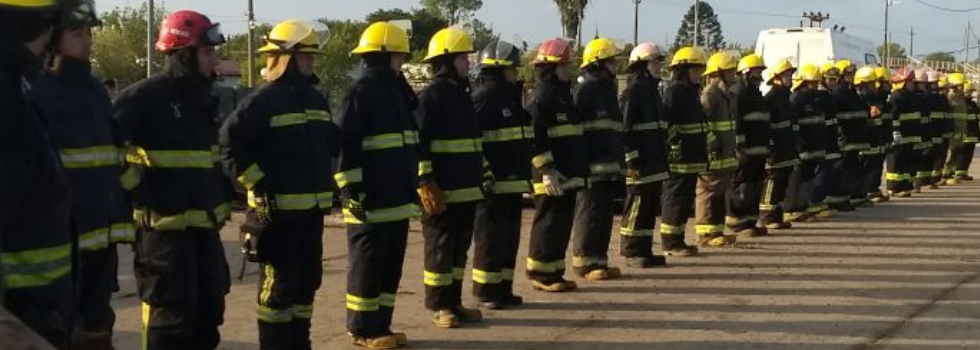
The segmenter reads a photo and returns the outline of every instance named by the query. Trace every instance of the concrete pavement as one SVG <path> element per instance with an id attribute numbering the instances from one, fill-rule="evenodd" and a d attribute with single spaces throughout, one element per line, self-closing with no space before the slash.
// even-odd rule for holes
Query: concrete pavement
<path id="1" fill-rule="evenodd" d="M 802 225 L 769 237 L 742 240 L 736 248 L 704 250 L 702 257 L 670 259 L 671 267 L 645 270 L 626 268 L 618 254 L 618 237 L 614 236 L 610 251 L 612 264 L 624 267 L 625 279 L 591 284 L 579 278 L 580 291 L 564 294 L 533 292 L 520 267 L 516 286 L 527 302 L 521 309 L 485 312 L 486 322 L 453 330 L 435 329 L 422 305 L 422 236 L 412 232 L 393 329 L 409 333 L 411 349 L 550 349 L 573 350 L 638 349 L 796 349 L 899 350 L 980 349 L 980 181 L 925 192 L 910 199 L 898 199 L 853 213 L 842 213 L 832 220 Z M 313 336 L 316 349 L 351 349 L 344 327 L 346 245 L 342 228 L 325 229 L 324 284 L 316 299 Z M 251 265 L 244 281 L 236 281 L 229 296 L 221 349 L 258 349 L 254 314 L 258 267 Z M 123 290 L 114 299 L 118 315 L 115 340 L 118 349 L 139 349 L 140 320 L 128 247 L 122 247 L 120 277 Z M 238 217 L 221 232 L 234 275 L 242 258 L 237 247 L 237 224 Z M 520 259 L 526 257 L 527 224 Z M 465 299 L 471 301 L 467 284 Z M 525 222 L 532 212 L 525 211 Z"/>

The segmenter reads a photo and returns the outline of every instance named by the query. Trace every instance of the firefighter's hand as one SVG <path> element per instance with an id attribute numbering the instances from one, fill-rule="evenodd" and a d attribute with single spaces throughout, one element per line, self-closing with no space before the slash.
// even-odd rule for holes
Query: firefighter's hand
<path id="1" fill-rule="evenodd" d="M 148 208 L 146 209 L 134 210 L 133 213 L 134 222 L 139 229 L 144 230 L 152 230 L 152 225 L 151 212 Z"/>
<path id="2" fill-rule="evenodd" d="M 626 173 L 627 178 L 632 179 L 638 179 L 641 177 L 641 173 L 639 169 L 631 168 L 627 168 Z"/>
<path id="3" fill-rule="evenodd" d="M 494 188 L 495 179 L 491 173 L 487 173 L 483 176 L 480 188 L 484 196 L 488 197 L 493 194 Z"/>
<path id="4" fill-rule="evenodd" d="M 265 196 L 265 195 L 256 193 L 253 200 L 254 204 L 253 210 L 255 211 L 257 218 L 262 224 L 267 225 L 271 224 L 273 220 L 273 212 L 275 208 L 275 202 L 274 198 Z"/>
<path id="5" fill-rule="evenodd" d="M 871 106 L 870 110 L 870 114 L 871 118 L 876 118 L 880 117 L 882 113 L 880 108 L 877 106 Z"/>
<path id="6" fill-rule="evenodd" d="M 446 210 L 445 198 L 444 194 L 437 184 L 432 182 L 421 185 L 417 190 L 420 196 L 422 206 L 425 213 L 429 215 L 438 215 L 442 213 Z"/>
<path id="7" fill-rule="evenodd" d="M 543 182 L 547 195 L 552 196 L 559 196 L 563 195 L 564 191 L 562 187 L 562 183 L 568 179 L 556 170 L 552 170 L 543 175 Z"/>
<path id="8" fill-rule="evenodd" d="M 363 222 L 367 221 L 366 211 L 364 208 L 362 203 L 363 195 L 356 195 L 352 194 L 347 196 L 345 210 L 345 212 L 350 214 L 350 215 Z"/>

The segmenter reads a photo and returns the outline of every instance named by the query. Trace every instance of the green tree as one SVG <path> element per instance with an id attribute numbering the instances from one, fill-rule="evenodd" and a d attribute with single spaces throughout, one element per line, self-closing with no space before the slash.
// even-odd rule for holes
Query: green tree
<path id="1" fill-rule="evenodd" d="M 480 9 L 483 4 L 483 0 L 421 0 L 421 4 L 425 9 L 437 14 L 449 23 L 454 24 L 467 20 L 473 17 L 474 13 Z"/>
<path id="2" fill-rule="evenodd" d="M 333 106 L 337 106 L 355 77 L 357 66 L 360 59 L 355 55 L 351 55 L 350 52 L 359 40 L 360 35 L 367 26 L 365 22 L 349 20 L 328 20 L 324 19 L 320 21 L 330 29 L 330 36 L 317 58 L 314 69 L 320 80 L 320 89 L 329 94 Z"/>
<path id="3" fill-rule="evenodd" d="M 102 26 L 93 30 L 93 54 L 91 58 L 94 75 L 104 79 L 116 79 L 120 87 L 124 87 L 146 77 L 146 32 L 147 24 L 146 19 L 148 10 L 145 4 L 137 8 L 127 7 L 118 7 L 101 14 Z M 162 69 L 164 62 L 164 56 L 157 51 L 154 55 L 154 72 Z M 162 8 L 156 8 L 154 23 L 160 23 L 167 14 L 166 10 Z"/>
<path id="4" fill-rule="evenodd" d="M 887 45 L 888 51 L 890 57 L 902 57 L 906 56 L 906 50 L 901 46 L 897 43 L 893 42 L 889 42 Z M 884 59 L 886 52 L 886 45 L 882 44 L 877 47 L 877 52 L 880 58 Z"/>
<path id="5" fill-rule="evenodd" d="M 712 7 L 705 1 L 700 1 L 697 10 L 698 22 L 697 41 L 699 46 L 706 47 L 713 51 L 725 48 L 725 42 L 720 23 Z M 682 21 L 674 41 L 673 48 L 675 50 L 685 46 L 690 46 L 694 44 L 695 28 L 695 5 L 692 5 Z"/>
<path id="6" fill-rule="evenodd" d="M 956 57 L 947 52 L 938 51 L 927 54 L 924 59 L 927 61 L 954 62 L 956 61 Z"/>
<path id="7" fill-rule="evenodd" d="M 471 23 L 473 36 L 473 45 L 476 50 L 480 50 L 486 46 L 491 42 L 499 38 L 499 34 L 494 32 L 492 26 L 489 25 L 475 18 Z"/>
<path id="8" fill-rule="evenodd" d="M 585 13 L 585 8 L 588 3 L 588 0 L 553 0 L 558 9 L 560 15 L 564 37 L 577 40 L 579 36 L 581 27 L 581 23 Z"/>

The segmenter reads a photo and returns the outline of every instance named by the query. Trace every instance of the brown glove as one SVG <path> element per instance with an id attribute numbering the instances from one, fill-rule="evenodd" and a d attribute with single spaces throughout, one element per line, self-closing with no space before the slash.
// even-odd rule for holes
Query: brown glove
<path id="1" fill-rule="evenodd" d="M 876 118 L 880 117 L 882 113 L 880 108 L 877 106 L 871 106 L 870 110 L 870 114 L 871 118 Z"/>
<path id="2" fill-rule="evenodd" d="M 420 196 L 422 206 L 425 213 L 429 215 L 436 215 L 440 214 L 446 210 L 445 200 L 445 196 L 444 194 L 437 184 L 431 182 L 426 184 L 421 185 L 417 190 Z"/>

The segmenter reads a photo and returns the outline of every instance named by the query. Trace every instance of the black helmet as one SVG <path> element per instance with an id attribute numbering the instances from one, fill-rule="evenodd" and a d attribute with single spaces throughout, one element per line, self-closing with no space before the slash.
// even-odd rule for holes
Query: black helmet
<path id="1" fill-rule="evenodd" d="M 71 0 L 66 3 L 59 26 L 62 29 L 68 29 L 82 26 L 97 27 L 103 23 L 99 20 L 96 9 L 95 4 L 93 0 Z"/>
<path id="2" fill-rule="evenodd" d="M 486 46 L 479 54 L 479 62 L 476 68 L 495 67 L 516 67 L 520 66 L 521 56 L 521 51 L 512 44 L 501 40 L 495 40 Z"/>

